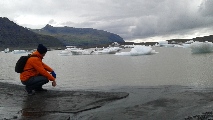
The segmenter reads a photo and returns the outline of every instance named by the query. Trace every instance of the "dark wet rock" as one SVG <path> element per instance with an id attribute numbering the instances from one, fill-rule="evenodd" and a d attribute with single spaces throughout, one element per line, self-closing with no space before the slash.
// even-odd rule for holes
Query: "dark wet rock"
<path id="1" fill-rule="evenodd" d="M 23 117 L 20 119 L 25 120 L 71 120 L 70 117 L 70 115 L 66 114 L 59 114 L 55 113 L 57 114 L 51 114 L 40 116 Z"/>
<path id="2" fill-rule="evenodd" d="M 32 96 L 27 96 L 27 95 L 24 90 L 24 86 L 15 85 L 11 84 L 4 83 L 0 83 L 0 119 L 21 119 L 28 120 L 37 119 L 42 120 L 40 119 L 63 120 L 68 120 L 70 115 L 89 110 L 98 108 L 109 102 L 127 97 L 130 94 L 123 92 L 107 92 L 87 91 L 60 91 L 48 90 L 48 92 L 35 93 L 37 94 Z"/>
<path id="3" fill-rule="evenodd" d="M 186 117 L 185 120 L 213 120 L 213 113 L 211 110 L 210 112 L 206 112 L 199 115 L 195 115 Z"/>

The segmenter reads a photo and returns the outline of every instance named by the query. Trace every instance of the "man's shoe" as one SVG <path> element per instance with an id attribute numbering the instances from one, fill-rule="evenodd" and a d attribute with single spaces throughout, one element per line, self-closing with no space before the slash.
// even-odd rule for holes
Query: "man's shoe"
<path id="1" fill-rule="evenodd" d="M 36 92 L 47 92 L 47 89 L 39 88 L 40 89 L 35 89 Z"/>
<path id="2" fill-rule="evenodd" d="M 32 90 L 26 87 L 25 89 L 29 97 L 30 96 L 35 95 L 35 92 Z"/>
<path id="3" fill-rule="evenodd" d="M 28 96 L 36 95 L 35 94 L 35 92 L 33 91 L 29 92 L 28 91 Z"/>

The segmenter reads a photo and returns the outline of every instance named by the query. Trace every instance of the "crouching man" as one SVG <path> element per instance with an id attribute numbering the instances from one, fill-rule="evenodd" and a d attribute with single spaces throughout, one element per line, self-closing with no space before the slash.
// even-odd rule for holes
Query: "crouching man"
<path id="1" fill-rule="evenodd" d="M 31 56 L 27 61 L 26 66 L 25 64 L 24 70 L 21 74 L 20 72 L 20 79 L 22 83 L 22 84 L 26 86 L 25 89 L 27 91 L 28 95 L 34 95 L 36 91 L 37 92 L 41 92 L 46 91 L 48 90 L 42 88 L 42 86 L 50 81 L 52 82 L 52 86 L 55 87 L 56 85 L 56 75 L 52 68 L 49 67 L 49 66 L 42 62 L 42 60 L 45 55 L 47 51 L 47 48 L 41 44 L 39 44 L 36 51 L 31 54 L 32 58 Z"/>

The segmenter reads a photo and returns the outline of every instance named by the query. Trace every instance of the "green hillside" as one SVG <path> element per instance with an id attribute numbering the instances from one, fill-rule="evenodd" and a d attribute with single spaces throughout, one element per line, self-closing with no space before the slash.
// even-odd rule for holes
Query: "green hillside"
<path id="1" fill-rule="evenodd" d="M 120 36 L 106 31 L 93 29 L 91 28 L 80 28 L 66 27 L 68 26 L 62 27 L 54 27 L 50 25 L 46 25 L 44 28 L 40 29 L 32 29 L 33 32 L 44 35 L 49 35 L 54 37 L 58 39 L 66 45 L 71 45 L 81 47 L 92 47 L 108 45 L 114 42 L 122 43 L 125 42 Z"/>
<path id="2" fill-rule="evenodd" d="M 29 49 L 36 48 L 39 43 L 43 44 L 49 48 L 53 48 L 64 47 L 64 44 L 58 40 L 58 39 L 51 36 L 37 34 L 29 30 L 28 29 L 18 25 L 7 18 L 3 17 L 5 18 L 0 17 L 0 48 L 2 49 L 6 48 L 17 49 Z"/>

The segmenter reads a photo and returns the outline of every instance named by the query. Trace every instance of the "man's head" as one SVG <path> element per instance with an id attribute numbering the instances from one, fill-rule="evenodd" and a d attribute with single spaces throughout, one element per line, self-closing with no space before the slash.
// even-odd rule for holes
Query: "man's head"
<path id="1" fill-rule="evenodd" d="M 46 54 L 47 50 L 47 48 L 41 44 L 39 44 L 37 48 L 37 50 L 40 54 L 44 55 L 42 54 Z"/>

